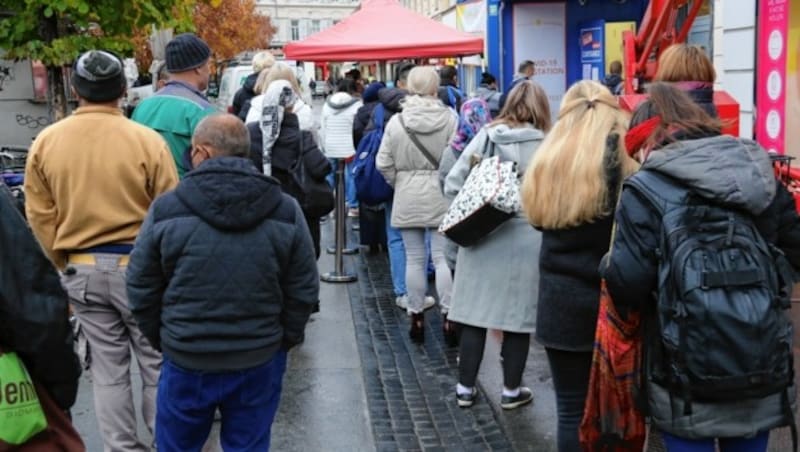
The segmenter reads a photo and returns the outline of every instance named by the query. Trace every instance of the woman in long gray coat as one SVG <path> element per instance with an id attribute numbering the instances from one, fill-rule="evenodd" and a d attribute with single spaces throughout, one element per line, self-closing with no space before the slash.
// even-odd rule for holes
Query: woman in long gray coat
<path id="1" fill-rule="evenodd" d="M 376 160 L 376 166 L 394 190 L 391 226 L 400 229 L 406 253 L 406 283 L 408 294 L 408 311 L 412 318 L 409 334 L 412 340 L 419 343 L 424 342 L 424 301 L 427 290 L 427 253 L 425 241 L 426 234 L 430 234 L 431 255 L 436 271 L 436 289 L 443 312 L 447 311 L 451 299 L 452 276 L 444 255 L 445 237 L 436 231 L 447 210 L 448 203 L 441 192 L 438 177 L 438 167 L 444 150 L 454 134 L 457 126 L 457 116 L 437 98 L 439 76 L 433 68 L 420 66 L 410 70 L 407 80 L 409 95 L 402 103 L 403 111 L 394 115 L 386 126 Z"/>
<path id="2" fill-rule="evenodd" d="M 456 389 L 458 405 L 466 408 L 473 404 L 477 394 L 475 384 L 483 353 L 487 329 L 503 330 L 502 348 L 504 384 L 500 405 L 505 409 L 513 409 L 532 401 L 531 390 L 520 385 L 527 358 L 531 334 L 534 330 L 539 278 L 537 265 L 541 239 L 541 234 L 530 226 L 520 212 L 477 244 L 459 250 L 449 320 L 462 324 L 460 345 L 459 382 Z M 547 97 L 542 88 L 533 82 L 526 81 L 520 83 L 512 90 L 504 107 L 497 119 L 481 131 L 463 152 L 445 180 L 445 195 L 454 197 L 461 189 L 470 171 L 473 157 L 488 154 L 492 148 L 501 161 L 515 161 L 520 170 L 526 167 L 550 127 L 550 111 Z"/>

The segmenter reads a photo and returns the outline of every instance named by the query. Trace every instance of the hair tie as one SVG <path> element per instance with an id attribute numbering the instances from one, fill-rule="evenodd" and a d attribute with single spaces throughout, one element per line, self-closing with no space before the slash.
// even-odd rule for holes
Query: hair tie
<path id="1" fill-rule="evenodd" d="M 586 103 L 588 109 L 594 109 L 595 107 L 595 101 L 593 100 L 587 100 Z"/>
<path id="2" fill-rule="evenodd" d="M 639 151 L 641 147 L 662 123 L 662 118 L 658 115 L 648 119 L 627 131 L 625 138 L 625 142 L 626 150 L 629 156 L 632 156 Z"/>

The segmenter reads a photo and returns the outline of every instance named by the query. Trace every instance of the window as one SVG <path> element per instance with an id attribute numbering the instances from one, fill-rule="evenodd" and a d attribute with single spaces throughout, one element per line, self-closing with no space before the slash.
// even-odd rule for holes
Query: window
<path id="1" fill-rule="evenodd" d="M 299 20 L 291 20 L 291 39 L 292 41 L 299 40 L 300 38 Z"/>
<path id="2" fill-rule="evenodd" d="M 320 31 L 320 20 L 315 19 L 311 21 L 311 26 L 310 33 L 312 34 L 316 33 Z"/>

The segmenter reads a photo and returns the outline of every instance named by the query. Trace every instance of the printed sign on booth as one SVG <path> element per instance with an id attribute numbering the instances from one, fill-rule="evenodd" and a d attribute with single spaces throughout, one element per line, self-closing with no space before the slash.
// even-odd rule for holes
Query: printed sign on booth
<path id="1" fill-rule="evenodd" d="M 517 67 L 523 60 L 532 60 L 535 64 L 535 71 L 534 80 L 541 85 L 548 96 L 553 117 L 557 116 L 561 100 L 566 90 L 566 48 L 565 37 L 566 22 L 565 15 L 566 11 L 564 2 L 537 4 L 530 3 L 520 4 L 514 4 L 513 14 L 514 32 L 514 66 Z"/>
<path id="2" fill-rule="evenodd" d="M 769 0 L 760 2 L 759 9 L 756 94 L 757 111 L 756 138 L 764 147 L 771 151 L 800 158 L 800 98 L 800 68 L 798 64 L 800 57 L 800 5 L 794 5 L 788 0 Z"/>

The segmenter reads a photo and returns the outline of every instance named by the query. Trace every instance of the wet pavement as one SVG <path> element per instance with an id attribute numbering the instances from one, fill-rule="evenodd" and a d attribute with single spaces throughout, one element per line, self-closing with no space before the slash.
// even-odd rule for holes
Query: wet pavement
<path id="1" fill-rule="evenodd" d="M 409 317 L 395 306 L 386 253 L 369 254 L 363 247 L 360 254 L 345 257 L 345 269 L 357 273 L 359 281 L 348 284 L 321 284 L 321 313 L 313 315 L 306 332 L 306 343 L 291 351 L 279 411 L 272 430 L 272 451 L 499 451 L 555 452 L 556 409 L 549 371 L 543 348 L 532 343 L 523 382 L 534 390 L 534 403 L 510 412 L 499 408 L 502 377 L 499 359 L 499 335 L 489 334 L 479 379 L 479 398 L 472 408 L 462 409 L 457 406 L 454 393 L 457 376 L 456 350 L 446 346 L 441 333 L 441 317 L 436 307 L 426 312 L 426 342 L 418 346 L 408 340 Z M 102 450 L 92 403 L 91 383 L 87 372 L 82 379 L 78 400 L 73 410 L 74 422 L 91 452 Z M 791 451 L 791 438 L 787 428 L 772 433 L 770 451 Z M 218 424 L 215 425 L 205 451 L 218 451 Z M 322 255 L 319 265 L 321 273 L 333 269 L 333 256 Z M 331 245 L 332 221 L 323 226 L 323 245 Z M 139 392 L 138 374 L 134 368 L 134 395 Z M 647 451 L 664 450 L 657 440 Z M 140 422 L 141 438 L 151 438 Z M 351 244 L 357 237 L 350 231 Z"/>
<path id="2" fill-rule="evenodd" d="M 437 307 L 426 312 L 425 345 L 412 344 L 408 338 L 409 318 L 403 311 L 395 307 L 386 252 L 370 254 L 363 247 L 360 254 L 345 257 L 345 269 L 358 274 L 358 281 L 350 284 L 321 284 L 321 312 L 313 315 L 306 331 L 306 342 L 291 351 L 278 414 L 272 429 L 272 451 L 366 451 L 496 451 L 555 452 L 556 409 L 549 369 L 543 348 L 532 342 L 523 381 L 534 393 L 534 403 L 509 412 L 499 408 L 502 376 L 499 358 L 500 336 L 489 333 L 478 383 L 479 396 L 473 408 L 461 409 L 456 404 L 457 361 L 456 350 L 446 346 L 441 333 L 441 317 Z M 77 402 L 72 411 L 76 427 L 83 437 L 90 452 L 100 452 L 102 448 L 94 413 L 90 378 L 86 372 L 82 378 Z M 786 428 L 771 435 L 770 452 L 791 451 L 791 438 Z M 215 423 L 204 451 L 219 451 L 219 424 Z M 323 249 L 332 244 L 332 220 L 323 224 Z M 325 254 L 319 260 L 320 273 L 334 269 L 332 256 Z M 134 368 L 133 396 L 138 400 L 140 382 Z M 646 450 L 664 450 L 657 438 Z M 140 421 L 140 437 L 150 441 L 150 436 Z M 349 243 L 357 243 L 357 235 L 348 227 Z M 800 309 L 792 311 L 800 322 Z M 315 101 L 317 116 L 321 104 Z"/>

